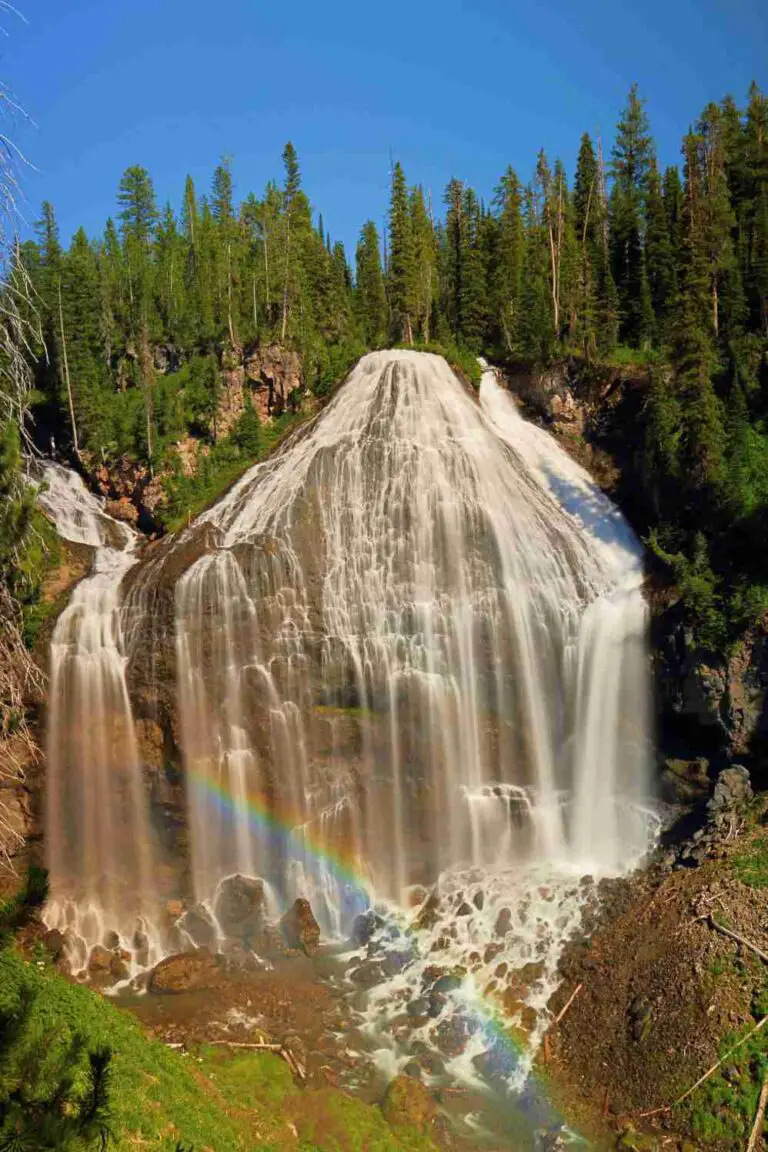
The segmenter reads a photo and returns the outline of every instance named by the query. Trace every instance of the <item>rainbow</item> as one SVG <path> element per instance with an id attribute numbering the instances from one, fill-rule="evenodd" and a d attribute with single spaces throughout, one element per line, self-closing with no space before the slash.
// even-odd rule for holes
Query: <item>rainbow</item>
<path id="1" fill-rule="evenodd" d="M 271 809 L 267 799 L 259 793 L 249 792 L 244 802 L 207 774 L 191 769 L 187 773 L 190 786 L 228 819 L 242 819 L 243 813 L 267 851 L 304 862 L 315 873 L 330 876 L 349 909 L 361 911 L 371 906 L 373 892 L 371 879 L 358 855 L 337 852 L 313 833 L 311 824 L 302 824 L 288 814 L 280 814 Z M 475 987 L 461 1004 L 461 1011 L 453 1017 L 456 1027 L 477 1038 L 474 1050 L 484 1053 L 492 1081 L 506 1084 L 514 1094 L 515 1112 L 524 1117 L 526 1126 L 549 1132 L 566 1131 L 572 1143 L 587 1143 L 579 1135 L 567 1129 L 563 1119 L 550 1099 L 545 1083 L 531 1071 L 524 1082 L 518 1084 L 516 1074 L 528 1055 L 527 1046 L 501 1014 L 493 994 Z M 490 1100 L 495 1094 L 492 1085 L 483 1081 L 481 1090 Z M 504 1100 L 498 1099 L 499 1114 L 505 1111 Z M 456 1068 L 457 1079 L 462 1073 Z"/>
<path id="2" fill-rule="evenodd" d="M 289 814 L 280 814 L 270 807 L 267 799 L 259 793 L 248 792 L 244 801 L 239 796 L 236 800 L 230 790 L 204 772 L 188 769 L 187 776 L 190 786 L 226 817 L 242 819 L 243 814 L 267 851 L 305 862 L 318 874 L 324 872 L 332 877 L 340 893 L 345 893 L 352 905 L 358 905 L 358 911 L 370 906 L 372 888 L 371 879 L 357 855 L 352 853 L 346 854 L 332 848 L 312 831 L 312 823 L 303 823 Z"/>

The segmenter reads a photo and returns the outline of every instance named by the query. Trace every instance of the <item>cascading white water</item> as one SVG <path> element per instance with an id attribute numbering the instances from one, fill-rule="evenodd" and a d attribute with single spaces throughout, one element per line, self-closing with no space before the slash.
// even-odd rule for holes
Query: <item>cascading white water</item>
<path id="1" fill-rule="evenodd" d="M 484 375 L 479 406 L 440 357 L 394 350 L 365 356 L 324 412 L 271 460 L 250 470 L 180 541 L 204 534 L 209 551 L 185 569 L 175 587 L 181 741 L 188 781 L 193 876 L 197 897 L 209 897 L 221 876 L 234 871 L 264 875 L 284 899 L 300 893 L 316 900 L 328 928 L 343 920 L 345 862 L 381 896 L 399 900 L 410 884 L 430 882 L 447 868 L 540 860 L 591 874 L 616 871 L 638 857 L 647 845 L 648 724 L 645 622 L 639 548 L 615 507 L 549 437 L 521 420 L 489 371 Z"/>
<path id="2" fill-rule="evenodd" d="M 120 584 L 126 572 L 137 562 L 135 533 L 109 516 L 75 473 L 51 462 L 35 462 L 30 466 L 31 478 L 42 484 L 38 500 L 62 538 L 94 549 L 91 573 L 80 581 L 57 621 L 50 645 L 50 681 L 47 731 L 46 844 L 51 890 L 45 921 L 65 933 L 74 969 L 83 968 L 94 945 L 108 945 L 144 966 L 160 953 L 152 925 L 157 909 L 147 804 L 125 671 L 126 665 L 120 626 Z"/>

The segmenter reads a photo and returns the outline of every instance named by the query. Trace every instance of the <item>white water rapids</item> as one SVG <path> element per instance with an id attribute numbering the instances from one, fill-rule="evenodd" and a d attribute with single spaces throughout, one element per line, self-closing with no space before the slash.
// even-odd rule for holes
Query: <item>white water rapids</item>
<path id="1" fill-rule="evenodd" d="M 172 729 L 185 779 L 192 898 L 209 903 L 221 879 L 235 872 L 264 877 L 280 905 L 307 895 L 327 935 L 343 936 L 363 896 L 406 905 L 415 886 L 485 885 L 490 903 L 467 918 L 462 932 L 492 931 L 508 876 L 510 900 L 519 902 L 521 877 L 549 874 L 562 886 L 567 907 L 547 937 L 554 960 L 580 902 L 573 878 L 617 873 L 636 862 L 648 845 L 649 737 L 646 629 L 641 550 L 619 512 L 549 435 L 524 421 L 490 369 L 484 372 L 478 403 L 439 356 L 389 350 L 365 355 L 324 411 L 266 462 L 255 466 L 206 513 L 132 572 L 127 596 L 120 593 L 121 578 L 137 563 L 132 532 L 108 518 L 71 474 L 50 465 L 42 502 L 63 536 L 96 547 L 94 573 L 79 585 L 53 633 L 48 743 L 48 849 L 56 923 L 71 923 L 86 950 L 115 930 L 136 963 L 160 947 L 148 926 L 162 921 L 164 899 L 156 893 L 153 839 L 130 695 L 131 663 L 153 664 L 164 634 L 173 635 L 178 715 Z M 162 633 L 160 589 L 171 584 L 173 618 Z M 540 959 L 542 938 L 515 937 Z M 555 976 L 549 961 L 539 1000 Z"/>

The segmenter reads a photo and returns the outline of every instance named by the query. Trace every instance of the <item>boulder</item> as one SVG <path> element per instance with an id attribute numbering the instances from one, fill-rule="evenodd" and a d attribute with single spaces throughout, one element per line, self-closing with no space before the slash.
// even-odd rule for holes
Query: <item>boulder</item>
<path id="1" fill-rule="evenodd" d="M 742 765 L 734 765 L 720 772 L 715 783 L 712 796 L 709 801 L 707 806 L 710 819 L 715 819 L 721 815 L 729 814 L 744 808 L 753 798 L 753 791 L 751 786 L 749 772 Z"/>
<path id="2" fill-rule="evenodd" d="M 367 911 L 355 917 L 352 928 L 351 939 L 354 946 L 358 948 L 366 946 L 375 934 L 384 924 L 384 920 L 372 910 Z"/>
<path id="3" fill-rule="evenodd" d="M 350 979 L 358 986 L 366 989 L 371 988 L 385 980 L 385 973 L 381 964 L 373 960 L 367 960 L 350 972 Z"/>
<path id="4" fill-rule="evenodd" d="M 43 943 L 51 955 L 52 960 L 56 962 L 61 958 L 65 948 L 65 939 L 63 934 L 58 929 L 54 928 L 47 931 L 43 937 Z"/>
<path id="5" fill-rule="evenodd" d="M 105 947 L 101 945 L 96 945 L 92 949 L 88 958 L 87 968 L 90 975 L 103 975 L 110 972 L 112 960 L 112 953 Z"/>
<path id="6" fill-rule="evenodd" d="M 218 887 L 214 905 L 214 914 L 224 934 L 248 942 L 260 934 L 263 926 L 265 901 L 263 880 L 236 874 L 225 878 Z"/>
<path id="7" fill-rule="evenodd" d="M 148 987 L 150 992 L 157 994 L 174 994 L 195 990 L 208 989 L 216 986 L 220 978 L 219 968 L 211 952 L 206 948 L 199 948 L 195 952 L 178 954 L 167 958 L 159 962 L 151 973 Z"/>
<path id="8" fill-rule="evenodd" d="M 307 899 L 298 898 L 280 921 L 280 926 L 285 940 L 289 947 L 301 950 L 310 956 L 316 952 L 319 946 L 320 936 L 320 929 Z"/>
<path id="9" fill-rule="evenodd" d="M 434 1127 L 437 1114 L 435 1102 L 423 1082 L 405 1074 L 400 1074 L 388 1086 L 381 1105 L 382 1112 L 386 1120 L 393 1128 L 404 1127 L 414 1129 L 424 1136 Z"/>
<path id="10" fill-rule="evenodd" d="M 206 948 L 211 949 L 216 948 L 219 936 L 217 925 L 207 908 L 202 904 L 197 904 L 186 912 L 178 924 L 189 937 L 196 948 Z"/>
<path id="11" fill-rule="evenodd" d="M 511 930 L 512 924 L 512 917 L 511 910 L 506 907 L 502 907 L 499 912 L 495 923 L 494 932 L 495 936 L 504 936 Z"/>
<path id="12" fill-rule="evenodd" d="M 112 955 L 110 965 L 110 973 L 115 981 L 120 982 L 129 979 L 130 975 L 130 954 L 122 950 L 115 950 Z"/>

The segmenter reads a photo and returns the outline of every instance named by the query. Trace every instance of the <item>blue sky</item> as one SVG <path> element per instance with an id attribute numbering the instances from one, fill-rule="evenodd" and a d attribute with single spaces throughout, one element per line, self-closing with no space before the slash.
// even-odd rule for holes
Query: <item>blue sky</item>
<path id="1" fill-rule="evenodd" d="M 159 200 L 179 203 L 187 171 L 203 192 L 221 155 L 231 155 L 237 195 L 260 191 L 269 177 L 279 177 L 282 146 L 289 137 L 297 146 L 307 192 L 335 238 L 343 239 L 351 256 L 361 224 L 370 215 L 380 222 L 385 211 L 390 150 L 403 163 L 409 183 L 422 182 L 438 203 L 449 177 L 465 177 L 486 199 L 508 162 L 527 180 L 541 145 L 572 172 L 581 131 L 601 132 L 608 144 L 630 83 L 636 79 L 647 106 L 662 164 L 678 160 L 680 137 L 707 101 L 731 92 L 742 101 L 751 78 L 768 88 L 768 0 L 439 0 L 387 0 L 382 4 L 329 0 L 19 0 L 29 23 L 5 15 L 0 74 L 36 121 L 36 128 L 17 124 L 15 135 L 39 171 L 26 177 L 27 219 L 35 220 L 42 198 L 53 200 L 65 238 L 81 224 L 94 235 L 114 210 L 117 185 L 123 168 L 138 163 L 151 170 Z"/>

